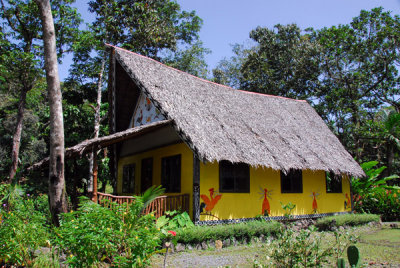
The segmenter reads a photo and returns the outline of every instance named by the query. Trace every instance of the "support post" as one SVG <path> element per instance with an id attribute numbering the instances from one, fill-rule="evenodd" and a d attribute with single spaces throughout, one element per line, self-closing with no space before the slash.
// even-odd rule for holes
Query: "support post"
<path id="1" fill-rule="evenodd" d="M 199 221 L 200 217 L 200 161 L 196 154 L 194 152 L 193 154 L 193 221 L 195 224 Z"/>
<path id="2" fill-rule="evenodd" d="M 98 185 L 97 187 L 98 172 L 97 155 L 97 150 L 93 150 L 93 188 L 92 201 L 96 203 L 97 203 L 97 193 Z"/>

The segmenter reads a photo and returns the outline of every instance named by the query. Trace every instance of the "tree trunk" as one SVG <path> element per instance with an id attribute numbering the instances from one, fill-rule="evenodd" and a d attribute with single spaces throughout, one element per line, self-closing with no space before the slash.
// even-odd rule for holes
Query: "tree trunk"
<path id="1" fill-rule="evenodd" d="M 9 178 L 8 183 L 11 183 L 14 178 L 15 177 L 18 165 L 20 147 L 21 137 L 23 125 L 24 114 L 26 103 L 26 96 L 29 89 L 27 91 L 24 87 L 21 91 L 19 103 L 18 102 L 17 122 L 13 138 L 12 149 L 12 163 L 9 174 Z"/>
<path id="2" fill-rule="evenodd" d="M 64 171 L 64 129 L 63 124 L 62 101 L 58 69 L 55 32 L 53 18 L 51 11 L 51 6 L 49 0 L 35 0 L 38 6 L 41 16 L 43 31 L 43 37 L 45 61 L 45 67 L 49 98 L 50 114 L 50 148 L 49 171 L 49 200 L 53 223 L 57 226 L 59 225 L 59 214 L 67 211 Z"/>
<path id="3" fill-rule="evenodd" d="M 102 88 L 102 82 L 103 74 L 105 66 L 106 58 L 106 53 L 104 52 L 102 59 L 97 86 L 97 95 L 95 111 L 94 130 L 94 138 L 98 138 L 99 136 L 100 124 L 100 110 L 101 106 Z M 93 154 L 97 154 L 97 151 L 92 151 L 89 155 L 89 172 L 88 191 L 90 195 L 97 191 L 98 190 L 93 188 L 95 183 L 97 186 L 97 182 L 98 181 L 94 182 L 95 176 L 94 171 L 94 167 L 97 166 L 94 162 L 98 158 Z M 97 169 L 96 172 L 97 174 Z M 97 180 L 97 175 L 96 178 Z"/>

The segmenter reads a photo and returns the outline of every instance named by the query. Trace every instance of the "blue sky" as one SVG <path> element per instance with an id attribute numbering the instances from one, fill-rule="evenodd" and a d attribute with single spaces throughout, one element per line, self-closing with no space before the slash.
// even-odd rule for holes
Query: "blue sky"
<path id="1" fill-rule="evenodd" d="M 203 25 L 200 34 L 200 38 L 203 42 L 205 47 L 210 49 L 213 52 L 207 56 L 206 59 L 210 69 L 214 68 L 221 59 L 232 55 L 231 48 L 231 44 L 246 42 L 249 38 L 249 32 L 258 26 L 271 28 L 277 24 L 281 24 L 296 23 L 300 28 L 304 29 L 310 27 L 317 29 L 334 25 L 349 23 L 352 19 L 358 15 L 362 9 L 369 10 L 375 7 L 382 6 L 386 10 L 392 12 L 392 15 L 400 14 L 400 0 L 293 0 L 177 0 L 183 10 L 189 11 L 195 10 L 198 16 L 203 19 Z M 84 19 L 89 22 L 94 16 L 87 11 L 86 1 L 82 0 L 77 0 L 76 6 Z M 60 68 L 60 76 L 62 81 L 68 74 L 68 67 L 71 61 L 70 56 L 63 60 L 64 64 Z"/>

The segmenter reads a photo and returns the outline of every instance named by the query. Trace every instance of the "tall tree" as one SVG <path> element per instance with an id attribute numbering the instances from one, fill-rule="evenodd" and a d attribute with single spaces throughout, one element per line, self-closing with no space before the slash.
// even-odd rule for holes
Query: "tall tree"
<path id="1" fill-rule="evenodd" d="M 292 24 L 284 26 L 277 24 L 272 31 L 266 28 L 258 27 L 254 30 L 250 32 L 250 38 L 256 42 L 256 48 L 249 52 L 241 67 L 240 88 L 246 90 L 295 98 L 306 98 L 312 93 L 318 80 L 319 70 L 319 48 L 317 44 L 310 39 L 309 35 L 300 33 L 302 32 L 296 25 Z"/>
<path id="2" fill-rule="evenodd" d="M 65 190 L 64 167 L 64 131 L 62 107 L 62 99 L 60 83 L 58 72 L 58 68 L 55 31 L 51 7 L 49 0 L 35 0 L 38 5 L 43 29 L 43 38 L 46 78 L 49 96 L 50 116 L 50 148 L 49 171 L 49 196 L 50 210 L 52 214 L 53 223 L 58 226 L 59 223 L 58 214 L 67 212 L 67 203 Z"/>
<path id="3" fill-rule="evenodd" d="M 360 128 L 365 120 L 371 120 L 381 107 L 389 105 L 399 110 L 399 93 L 400 93 L 398 69 L 400 62 L 400 34 L 398 30 L 400 26 L 400 16 L 391 16 L 390 12 L 384 12 L 382 8 L 376 8 L 369 11 L 361 11 L 360 15 L 352 20 L 350 24 L 335 26 L 315 31 L 315 40 L 320 45 L 322 58 L 321 62 L 320 87 L 316 94 L 319 101 L 316 106 L 319 111 L 324 113 L 327 119 L 334 122 L 333 126 L 342 142 L 359 160 L 363 157 L 363 133 L 360 133 Z"/>
<path id="4" fill-rule="evenodd" d="M 205 60 L 205 56 L 212 52 L 208 49 L 203 47 L 203 43 L 200 41 L 198 41 L 192 45 L 189 45 L 187 48 L 179 49 L 175 52 L 171 52 L 161 61 L 170 66 L 193 75 L 199 77 L 206 79 L 208 78 L 208 66 Z"/>
<path id="5" fill-rule="evenodd" d="M 12 145 L 12 162 L 9 173 L 9 181 L 14 178 L 18 166 L 20 151 L 21 135 L 22 135 L 27 93 L 33 88 L 38 78 L 42 73 L 41 64 L 42 60 L 41 56 L 42 52 L 40 44 L 41 33 L 38 9 L 33 0 L 1 0 L 0 24 L 2 28 L 3 38 L 7 40 L 10 48 L 2 52 L 2 66 L 8 66 L 2 77 L 8 87 L 9 91 L 13 91 L 18 101 L 17 117 L 16 122 Z M 71 42 L 77 27 L 80 21 L 75 10 L 70 7 L 71 0 L 57 0 L 52 2 L 56 23 L 56 31 L 59 37 L 57 45 L 57 49 L 60 55 L 64 52 L 66 44 Z"/>

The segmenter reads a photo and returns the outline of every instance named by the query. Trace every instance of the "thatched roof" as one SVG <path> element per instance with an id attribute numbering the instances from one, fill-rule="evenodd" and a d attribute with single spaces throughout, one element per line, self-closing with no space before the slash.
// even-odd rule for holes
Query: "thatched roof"
<path id="1" fill-rule="evenodd" d="M 301 169 L 322 170 L 358 176 L 364 176 L 362 169 L 346 150 L 317 113 L 307 102 L 275 96 L 253 93 L 237 90 L 205 80 L 167 66 L 149 58 L 118 48 L 114 47 L 116 60 L 120 64 L 137 86 L 167 118 L 173 120 L 174 127 L 179 135 L 200 159 L 207 161 L 215 161 L 228 160 L 232 162 L 243 162 L 255 166 L 261 166 L 270 167 L 277 170 Z"/>

